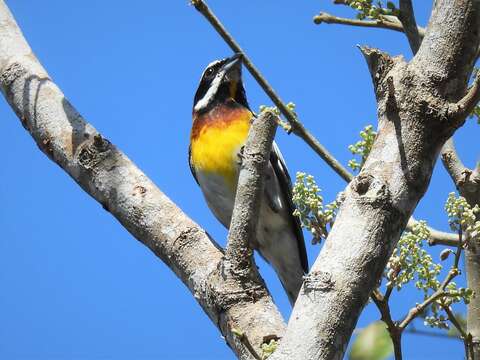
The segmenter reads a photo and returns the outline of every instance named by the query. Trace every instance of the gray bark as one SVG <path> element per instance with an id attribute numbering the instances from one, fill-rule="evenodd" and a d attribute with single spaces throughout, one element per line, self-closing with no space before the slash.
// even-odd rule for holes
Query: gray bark
<path id="1" fill-rule="evenodd" d="M 32 52 L 5 3 L 0 0 L 0 84 L 2 92 L 24 127 L 31 135 L 41 150 L 71 176 L 79 185 L 108 211 L 138 240 L 149 248 L 180 278 L 225 338 L 228 344 L 240 358 L 252 359 L 251 347 L 258 351 L 266 335 L 282 336 L 285 326 L 283 320 L 265 286 L 246 290 L 234 276 L 224 279 L 221 270 L 223 262 L 223 252 L 207 233 L 190 219 L 155 186 L 125 155 L 87 123 L 68 101 L 62 92 L 52 81 Z M 232 329 L 243 332 L 243 337 L 236 336 Z"/>
<path id="2" fill-rule="evenodd" d="M 288 325 L 286 335 L 272 359 L 341 359 L 361 311 L 370 293 L 377 285 L 387 261 L 415 207 L 427 188 L 435 162 L 443 144 L 465 120 L 466 113 L 455 111 L 461 108 L 455 105 L 465 92 L 479 43 L 479 32 L 471 30 L 480 28 L 480 2 L 476 0 L 462 1 L 437 0 L 425 37 L 416 56 L 407 64 L 403 58 L 392 58 L 381 52 L 366 48 L 362 49 L 369 66 L 377 99 L 378 134 L 370 154 L 359 175 L 347 186 L 343 203 L 325 245 L 305 281 Z"/>
<path id="3" fill-rule="evenodd" d="M 271 112 L 264 112 L 259 117 L 254 119 L 245 145 L 241 155 L 242 159 L 242 163 L 239 177 L 234 209 L 232 215 L 232 220 L 230 224 L 227 247 L 225 257 L 230 264 L 234 272 L 241 273 L 245 272 L 246 279 L 252 278 L 250 272 L 256 272 L 256 267 L 253 261 L 253 251 L 250 244 L 255 236 L 260 206 L 261 195 L 263 191 L 264 179 L 264 170 L 268 162 L 277 124 L 275 115 Z"/>

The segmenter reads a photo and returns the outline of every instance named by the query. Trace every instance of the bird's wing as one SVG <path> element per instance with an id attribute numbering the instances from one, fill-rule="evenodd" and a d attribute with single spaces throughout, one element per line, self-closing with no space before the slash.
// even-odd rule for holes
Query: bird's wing
<path id="1" fill-rule="evenodd" d="M 188 161 L 191 172 L 194 178 L 197 183 L 198 185 L 199 183 L 196 174 L 195 169 L 192 163 L 191 152 L 191 146 L 190 144 L 188 151 Z"/>
<path id="2" fill-rule="evenodd" d="M 266 186 L 265 190 L 268 201 L 273 210 L 279 212 L 275 208 L 278 203 L 281 208 L 283 202 L 286 206 L 287 216 L 297 240 L 297 244 L 302 267 L 306 274 L 308 271 L 308 261 L 301 224 L 299 218 L 293 215 L 295 209 L 292 198 L 292 183 L 284 160 L 277 145 L 274 141 L 270 155 L 270 164 L 272 165 L 274 173 L 280 185 L 280 194 L 273 194 L 274 188 Z M 279 199 L 278 196 L 283 197 L 283 199 Z"/>

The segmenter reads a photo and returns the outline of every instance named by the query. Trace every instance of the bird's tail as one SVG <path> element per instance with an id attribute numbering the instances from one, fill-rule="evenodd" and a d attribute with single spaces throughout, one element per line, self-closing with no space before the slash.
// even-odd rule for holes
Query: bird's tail
<path id="1" fill-rule="evenodd" d="M 278 272 L 277 270 L 277 274 L 284 289 L 287 294 L 290 303 L 293 307 L 300 291 L 301 287 L 303 283 L 303 271 L 298 271 Z M 300 270 L 302 269 L 297 269 Z"/>
<path id="2" fill-rule="evenodd" d="M 291 232 L 283 230 L 279 231 L 271 231 L 268 237 L 264 236 L 264 243 L 259 248 L 260 253 L 271 265 L 279 278 L 292 306 L 295 303 L 303 282 L 304 270 L 299 256 L 295 237 Z"/>

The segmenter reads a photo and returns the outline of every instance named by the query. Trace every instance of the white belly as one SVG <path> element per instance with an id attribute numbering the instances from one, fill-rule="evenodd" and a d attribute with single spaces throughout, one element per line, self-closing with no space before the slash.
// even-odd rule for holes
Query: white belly
<path id="1" fill-rule="evenodd" d="M 201 173 L 197 173 L 197 178 L 205 198 L 210 209 L 221 223 L 228 229 L 230 224 L 234 204 L 236 189 L 236 184 L 233 186 L 221 176 L 216 174 L 199 172 Z"/>

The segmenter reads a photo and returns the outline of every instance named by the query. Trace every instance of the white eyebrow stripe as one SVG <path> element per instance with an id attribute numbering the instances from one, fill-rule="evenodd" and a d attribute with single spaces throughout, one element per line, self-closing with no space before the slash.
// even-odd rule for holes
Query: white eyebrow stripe
<path id="1" fill-rule="evenodd" d="M 212 83 L 204 97 L 197 102 L 194 108 L 195 111 L 199 111 L 201 109 L 205 108 L 210 103 L 217 92 L 224 74 L 223 70 L 222 72 L 218 73 Z"/>
<path id="2" fill-rule="evenodd" d="M 215 60 L 213 61 L 207 65 L 207 66 L 202 74 L 200 78 L 201 79 L 203 78 L 207 70 L 212 67 L 221 62 L 219 61 L 221 60 Z"/>

